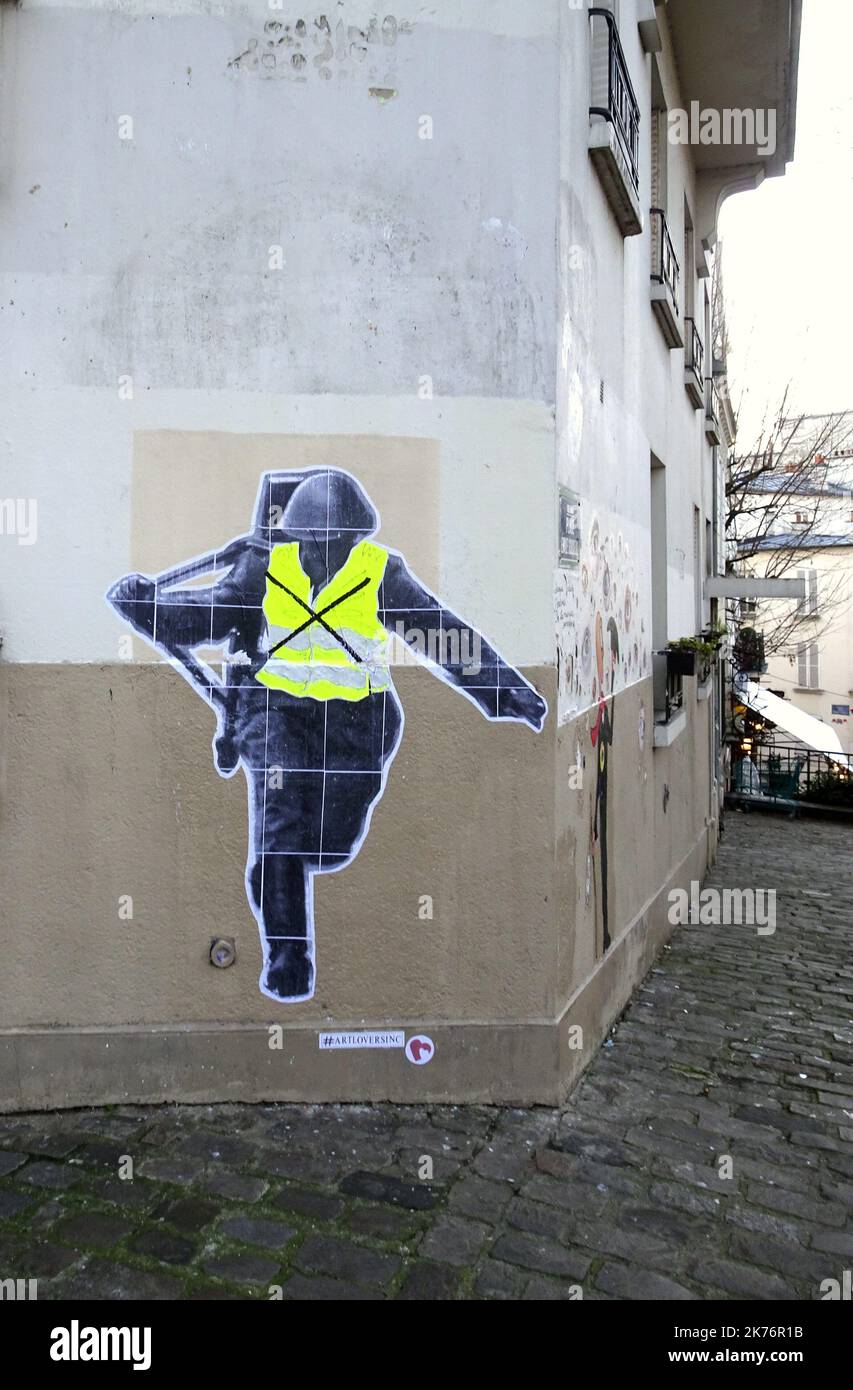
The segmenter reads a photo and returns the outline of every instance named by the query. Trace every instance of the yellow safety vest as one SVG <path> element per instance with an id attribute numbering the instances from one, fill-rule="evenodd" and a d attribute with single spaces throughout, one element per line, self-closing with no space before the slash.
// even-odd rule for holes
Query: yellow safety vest
<path id="1" fill-rule="evenodd" d="M 311 599 L 311 581 L 300 564 L 298 541 L 275 546 L 271 553 L 263 610 L 267 621 L 269 657 L 256 679 L 270 688 L 321 701 L 336 699 L 355 701 L 388 688 L 390 680 L 387 646 L 388 634 L 379 619 L 379 591 L 387 561 L 387 550 L 364 540 L 354 546 L 346 562 L 326 587 Z"/>

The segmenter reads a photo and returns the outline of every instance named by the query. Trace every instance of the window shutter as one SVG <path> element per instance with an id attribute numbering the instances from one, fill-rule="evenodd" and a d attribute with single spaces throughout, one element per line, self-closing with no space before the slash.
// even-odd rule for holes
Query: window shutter
<path id="1" fill-rule="evenodd" d="M 809 688 L 816 689 L 820 687 L 820 676 L 819 649 L 816 643 L 812 643 L 809 648 Z"/>
<path id="2" fill-rule="evenodd" d="M 808 597 L 809 601 L 809 612 L 813 615 L 818 612 L 818 574 L 816 568 L 809 569 Z"/>
<path id="3" fill-rule="evenodd" d="M 799 687 L 803 688 L 807 687 L 808 681 L 807 644 L 799 643 L 797 649 L 798 673 L 798 683 Z"/>

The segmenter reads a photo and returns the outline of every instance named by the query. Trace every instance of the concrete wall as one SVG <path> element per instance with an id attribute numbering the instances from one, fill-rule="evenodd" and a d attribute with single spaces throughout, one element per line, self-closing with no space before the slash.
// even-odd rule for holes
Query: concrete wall
<path id="1" fill-rule="evenodd" d="M 0 982 L 0 1099 L 6 1107 L 159 1097 L 557 1099 L 590 1055 L 668 931 L 666 889 L 702 874 L 714 844 L 709 747 L 711 708 L 687 681 L 688 727 L 671 748 L 654 748 L 651 679 L 650 452 L 667 466 L 670 636 L 694 631 L 693 506 L 709 516 L 710 452 L 683 386 L 683 354 L 667 350 L 649 306 L 650 232 L 623 242 L 588 157 L 588 18 L 556 0 L 418 3 L 371 31 L 371 6 L 345 0 L 346 31 L 326 37 L 313 10 L 183 2 L 164 6 L 34 3 L 0 13 L 0 238 L 5 494 L 36 505 L 37 537 L 0 537 L 3 916 L 7 967 Z M 362 851 L 347 870 L 316 880 L 317 992 L 310 1002 L 283 1007 L 258 994 L 258 933 L 244 894 L 245 783 L 218 779 L 211 765 L 212 715 L 174 671 L 124 630 L 102 595 L 121 574 L 171 566 L 246 531 L 260 472 L 309 466 L 343 466 L 360 478 L 382 514 L 381 537 L 541 691 L 551 709 L 543 732 L 489 721 L 425 670 L 395 670 L 407 730 Z M 435 1061 L 415 1068 L 400 1051 L 321 1052 L 319 1031 L 363 1027 L 429 1033 Z M 622 0 L 619 26 L 642 111 L 642 199 L 648 204 L 650 61 L 638 45 L 635 0 Z M 583 552 L 576 571 L 556 570 L 558 486 L 578 495 Z M 595 615 L 617 623 L 621 652 L 602 708 L 595 649 Z M 610 950 L 604 946 L 600 762 L 602 715 L 609 721 L 606 821 Z M 207 950 L 217 935 L 236 939 L 236 965 L 213 970 Z M 672 205 L 692 190 L 689 162 L 672 160 Z M 675 99 L 678 79 L 667 49 L 662 69 Z M 282 1049 L 270 1048 L 269 1024 L 285 1027 Z"/>

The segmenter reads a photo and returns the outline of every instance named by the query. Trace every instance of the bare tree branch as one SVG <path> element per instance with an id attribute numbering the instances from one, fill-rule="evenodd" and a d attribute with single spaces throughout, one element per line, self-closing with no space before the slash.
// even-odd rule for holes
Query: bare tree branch
<path id="1" fill-rule="evenodd" d="M 765 422 L 752 449 L 730 457 L 725 488 L 725 532 L 729 551 L 728 572 L 757 573 L 778 579 L 810 566 L 823 547 L 820 538 L 840 534 L 836 512 L 845 500 L 845 490 L 833 484 L 841 456 L 853 455 L 853 415 L 844 412 L 820 417 L 788 414 L 788 391 L 768 426 Z M 818 615 L 809 613 L 809 603 L 794 605 L 765 600 L 761 611 L 768 620 L 765 629 L 765 654 L 794 653 L 799 643 L 813 643 L 830 633 L 838 605 L 847 602 L 845 579 L 822 570 Z M 736 630 L 743 620 L 754 625 L 755 615 L 744 616 L 740 605 L 730 605 L 729 622 Z"/>

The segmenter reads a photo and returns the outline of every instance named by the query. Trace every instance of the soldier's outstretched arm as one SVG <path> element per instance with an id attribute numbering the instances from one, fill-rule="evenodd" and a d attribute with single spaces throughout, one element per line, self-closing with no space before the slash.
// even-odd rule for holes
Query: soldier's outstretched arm
<path id="1" fill-rule="evenodd" d="M 233 545 L 221 552 L 216 552 L 153 578 L 139 574 L 131 574 L 119 580 L 107 593 L 107 600 L 131 626 L 155 646 L 174 656 L 179 656 L 195 647 L 223 642 L 234 629 L 239 631 L 252 623 L 262 600 L 255 577 L 246 572 L 245 554 Z M 227 566 L 228 572 L 217 584 L 204 588 L 180 588 L 176 586 L 196 575 Z"/>
<path id="2" fill-rule="evenodd" d="M 503 660 L 479 632 L 450 610 L 411 573 L 401 556 L 391 553 L 388 558 L 380 594 L 380 618 L 387 630 L 396 635 L 441 678 L 458 689 L 477 704 L 487 718 L 515 720 L 526 723 L 537 732 L 542 729 L 547 712 L 547 704 L 520 672 Z"/>

